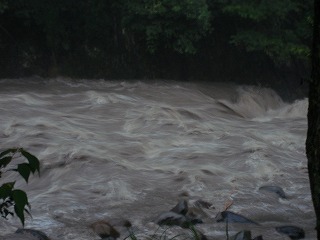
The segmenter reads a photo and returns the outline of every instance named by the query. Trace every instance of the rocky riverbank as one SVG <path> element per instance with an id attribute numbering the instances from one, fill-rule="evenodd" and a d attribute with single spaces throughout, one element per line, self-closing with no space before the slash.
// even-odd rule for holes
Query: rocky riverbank
<path id="1" fill-rule="evenodd" d="M 179 201 L 176 206 L 169 210 L 161 213 L 155 218 L 154 223 L 159 225 L 159 228 L 163 229 L 148 238 L 158 239 L 160 233 L 160 238 L 170 233 L 165 231 L 170 228 L 177 228 L 177 235 L 173 237 L 179 239 L 185 239 L 188 235 L 191 239 L 200 240 L 207 240 L 212 238 L 206 235 L 206 233 L 199 229 L 198 226 L 208 221 L 223 222 L 226 227 L 226 239 L 243 240 L 264 240 L 262 235 L 253 236 L 250 230 L 250 226 L 260 226 L 264 224 L 228 210 L 232 207 L 232 202 L 228 202 L 223 210 L 218 213 L 213 220 L 206 211 L 214 208 L 213 204 L 200 199 L 192 202 L 191 207 L 188 200 L 185 198 Z M 97 220 L 88 226 L 94 234 L 102 239 L 115 240 L 119 238 L 136 240 L 140 238 L 136 233 L 137 229 L 132 224 L 129 220 L 108 221 L 106 220 Z M 46 234 L 41 231 L 33 229 L 18 229 L 15 233 L 4 236 L 3 240 L 52 240 Z M 275 226 L 276 233 L 277 232 L 284 235 L 291 239 L 302 239 L 305 237 L 305 233 L 303 229 L 297 226 L 291 225 Z M 269 192 L 275 195 L 273 197 L 286 198 L 286 194 L 284 193 L 283 189 L 277 186 L 262 186 L 259 190 Z M 233 236 L 229 236 L 229 232 L 228 227 L 233 224 L 243 224 L 244 228 Z"/>

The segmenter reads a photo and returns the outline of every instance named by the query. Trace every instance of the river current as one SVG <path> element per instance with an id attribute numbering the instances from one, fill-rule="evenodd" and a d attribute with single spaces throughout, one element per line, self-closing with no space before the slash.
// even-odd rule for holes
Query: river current
<path id="1" fill-rule="evenodd" d="M 215 216 L 229 204 L 229 210 L 238 213 L 258 222 L 261 226 L 252 226 L 248 224 L 229 224 L 229 236 L 245 229 L 252 230 L 253 236 L 262 235 L 266 240 L 290 239 L 274 231 L 276 226 L 294 225 L 305 229 L 307 239 L 315 239 L 315 217 L 310 194 L 305 151 L 305 142 L 307 126 L 307 99 L 299 99 L 290 103 L 283 101 L 275 91 L 263 87 L 228 84 L 183 83 L 168 81 L 122 81 L 55 79 L 30 78 L 26 79 L 0 79 L 0 132 L 1 150 L 13 147 L 23 147 L 41 160 L 41 176 L 32 176 L 28 184 L 19 180 L 15 185 L 28 193 L 32 217 L 27 217 L 25 227 L 41 230 L 53 239 L 95 240 L 100 238 L 87 226 L 96 221 L 103 219 L 112 222 L 121 233 L 120 239 L 124 239 L 128 233 L 121 223 L 122 219 L 129 220 L 138 239 L 144 239 L 156 233 L 159 239 L 164 236 L 172 237 L 179 233 L 189 234 L 179 227 L 161 228 L 154 222 L 159 214 L 172 208 L 182 199 L 186 199 L 191 207 L 199 200 L 213 204 L 211 208 L 202 210 L 200 217 L 204 222 L 196 227 L 210 239 L 226 239 L 226 223 L 216 223 Z M 0 221 L 0 238 L 15 231 L 22 224 L 15 218 Z M 283 199 L 272 193 L 258 190 L 261 186 L 274 185 L 281 187 L 288 197 Z M 15 173 L 7 172 L 1 178 L 1 184 L 8 179 L 15 179 Z"/>

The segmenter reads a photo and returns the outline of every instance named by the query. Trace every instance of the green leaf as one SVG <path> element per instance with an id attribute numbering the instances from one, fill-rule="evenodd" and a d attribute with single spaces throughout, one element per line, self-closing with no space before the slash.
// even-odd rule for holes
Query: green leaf
<path id="1" fill-rule="evenodd" d="M 4 168 L 5 167 L 11 162 L 12 158 L 12 156 L 6 156 L 8 157 L 4 157 L 0 159 L 0 168 Z"/>
<path id="2" fill-rule="evenodd" d="M 15 182 L 10 182 L 8 183 L 4 183 L 0 188 L 0 198 L 4 199 L 3 200 L 10 196 L 11 196 L 13 187 L 14 187 Z"/>
<path id="3" fill-rule="evenodd" d="M 13 200 L 15 203 L 14 209 L 16 214 L 24 226 L 24 221 L 25 219 L 24 214 L 25 206 L 28 205 L 28 199 L 26 194 L 24 191 L 17 189 L 15 190 L 13 190 L 12 195 Z"/>
<path id="4" fill-rule="evenodd" d="M 18 164 L 18 166 L 16 170 L 18 171 L 20 175 L 24 178 L 27 183 L 31 172 L 30 164 L 26 163 L 21 163 L 23 164 Z"/>
<path id="5" fill-rule="evenodd" d="M 16 148 L 11 148 L 13 149 L 8 149 L 0 153 L 0 158 L 10 153 L 14 153 L 18 151 L 18 149 Z"/>
<path id="6" fill-rule="evenodd" d="M 40 173 L 40 163 L 38 159 L 39 158 L 37 158 L 33 155 L 23 149 L 20 149 L 21 154 L 26 158 L 27 158 L 28 161 L 30 165 L 30 168 L 33 174 L 35 171 L 39 171 L 37 172 Z"/>
<path id="7" fill-rule="evenodd" d="M 20 220 L 23 226 L 24 226 L 24 223 L 25 219 L 23 210 L 21 210 L 16 204 L 14 207 L 15 212 L 17 216 Z"/>

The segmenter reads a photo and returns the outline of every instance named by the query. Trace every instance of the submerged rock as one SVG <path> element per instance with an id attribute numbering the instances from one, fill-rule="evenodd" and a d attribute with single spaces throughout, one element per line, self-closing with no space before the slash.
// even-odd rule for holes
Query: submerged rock
<path id="1" fill-rule="evenodd" d="M 295 226 L 280 226 L 275 228 L 277 232 L 287 235 L 291 239 L 295 240 L 296 239 L 303 239 L 305 237 L 305 233 L 303 229 Z"/>
<path id="2" fill-rule="evenodd" d="M 188 204 L 186 200 L 183 200 L 179 201 L 177 205 L 169 211 L 184 215 L 186 215 L 188 211 Z"/>
<path id="3" fill-rule="evenodd" d="M 16 234 L 20 234 L 27 238 L 27 237 L 31 239 L 32 238 L 38 240 L 50 240 L 50 238 L 44 233 L 40 231 L 32 229 L 28 229 L 22 228 L 24 229 L 17 229 Z"/>
<path id="4" fill-rule="evenodd" d="M 94 232 L 98 235 L 103 239 L 109 239 L 111 240 L 120 237 L 120 234 L 109 222 L 102 220 L 95 222 L 92 224 L 90 226 Z"/>
<path id="5" fill-rule="evenodd" d="M 176 213 L 171 211 L 167 212 L 165 212 L 161 214 L 160 215 L 156 220 L 157 224 L 162 225 L 167 225 L 172 226 L 174 225 L 179 226 L 184 228 L 188 228 L 189 226 L 198 224 L 204 222 L 200 219 L 193 219 L 188 217 L 181 214 Z"/>
<path id="6" fill-rule="evenodd" d="M 275 193 L 281 198 L 285 199 L 287 198 L 285 193 L 283 189 L 281 187 L 277 186 L 263 186 L 258 189 L 261 191 L 266 191 Z"/>
<path id="7" fill-rule="evenodd" d="M 160 215 L 157 220 L 156 222 L 160 225 L 175 225 L 180 226 L 184 225 L 184 223 L 188 221 L 187 217 L 181 214 L 175 212 L 169 211 L 170 212 L 165 212 L 161 214 Z"/>
<path id="8" fill-rule="evenodd" d="M 195 202 L 195 206 L 197 207 L 209 209 L 214 209 L 213 205 L 210 203 L 202 200 L 198 200 Z"/>
<path id="9" fill-rule="evenodd" d="M 219 213 L 218 213 L 216 217 L 216 221 L 219 222 L 237 223 L 247 223 L 252 224 L 259 225 L 259 224 L 239 214 L 234 213 L 229 211 L 224 211 Z"/>
<path id="10" fill-rule="evenodd" d="M 132 223 L 128 220 L 123 220 L 122 225 L 127 228 L 128 228 L 132 227 Z"/>
<path id="11" fill-rule="evenodd" d="M 189 209 L 186 215 L 186 216 L 191 219 L 201 219 L 210 217 L 209 214 L 208 214 L 201 208 L 196 207 L 193 207 L 189 208 Z"/>
<path id="12" fill-rule="evenodd" d="M 203 223 L 203 221 L 195 216 L 189 215 L 189 210 L 188 204 L 186 200 L 182 200 L 173 208 L 170 211 L 162 213 L 156 220 L 157 224 L 162 225 L 170 225 L 170 226 L 174 225 L 179 226 L 184 228 L 188 228 L 189 226 L 194 225 L 201 223 Z"/>

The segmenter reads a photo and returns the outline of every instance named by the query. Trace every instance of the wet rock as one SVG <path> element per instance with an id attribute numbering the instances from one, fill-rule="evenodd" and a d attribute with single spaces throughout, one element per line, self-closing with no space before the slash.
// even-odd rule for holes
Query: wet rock
<path id="1" fill-rule="evenodd" d="M 291 239 L 295 240 L 296 239 L 303 239 L 305 237 L 305 233 L 303 229 L 295 226 L 280 226 L 275 228 L 277 232 L 287 235 Z"/>
<path id="2" fill-rule="evenodd" d="M 224 211 L 219 213 L 218 213 L 216 217 L 216 221 L 219 222 L 237 223 L 247 223 L 252 224 L 259 225 L 259 224 L 239 214 L 234 213 L 229 211 Z"/>
<path id="3" fill-rule="evenodd" d="M 203 222 L 201 219 L 196 216 L 190 215 L 189 212 L 190 208 L 189 210 L 188 204 L 186 200 L 181 200 L 176 206 L 169 211 L 163 213 L 157 218 L 156 222 L 160 225 L 176 225 L 184 228 L 188 228 L 189 226 L 198 224 Z"/>
<path id="4" fill-rule="evenodd" d="M 200 240 L 208 240 L 208 239 L 204 234 L 200 233 Z"/>
<path id="5" fill-rule="evenodd" d="M 116 219 L 108 220 L 108 224 L 114 227 L 126 228 L 130 228 L 132 227 L 132 223 L 127 219 L 121 218 L 114 218 Z"/>
<path id="6" fill-rule="evenodd" d="M 186 215 L 186 216 L 191 219 L 200 219 L 207 218 L 210 216 L 201 208 L 196 207 L 193 207 L 189 208 L 189 209 Z"/>
<path id="7" fill-rule="evenodd" d="M 190 220 L 189 221 L 192 225 L 201 224 L 204 222 L 200 219 L 198 218 L 193 218 Z"/>
<path id="8" fill-rule="evenodd" d="M 112 240 L 117 238 L 121 236 L 120 235 L 118 231 L 108 222 L 103 220 L 101 220 L 96 222 L 95 222 L 92 224 L 90 226 L 94 232 L 98 235 L 103 239 L 107 239 Z"/>
<path id="9" fill-rule="evenodd" d="M 161 214 L 158 218 L 156 222 L 160 225 L 174 225 L 181 226 L 185 224 L 188 220 L 187 217 L 181 214 L 175 212 L 169 211 L 170 212 L 165 212 Z"/>
<path id="10" fill-rule="evenodd" d="M 233 238 L 233 240 L 251 240 L 251 231 L 245 230 L 244 231 L 238 232 Z"/>
<path id="11" fill-rule="evenodd" d="M 132 226 L 132 225 L 130 221 L 128 220 L 124 220 L 122 225 L 127 228 L 133 227 Z"/>
<path id="12" fill-rule="evenodd" d="M 184 215 L 186 215 L 188 211 L 188 204 L 186 200 L 183 200 L 179 201 L 177 205 L 169 211 Z"/>
<path id="13" fill-rule="evenodd" d="M 210 209 L 214 209 L 213 205 L 210 203 L 202 200 L 198 200 L 194 203 L 196 207 Z"/>
<path id="14" fill-rule="evenodd" d="M 193 227 L 190 228 L 190 229 L 193 234 L 193 237 L 190 239 L 203 240 L 208 240 L 208 238 L 200 231 Z"/>
<path id="15" fill-rule="evenodd" d="M 263 186 L 258 189 L 261 191 L 266 191 L 275 193 L 281 198 L 285 199 L 287 198 L 285 193 L 283 189 L 281 187 L 277 186 Z"/>
<path id="16" fill-rule="evenodd" d="M 174 225 L 179 226 L 184 228 L 188 228 L 189 226 L 198 224 L 204 222 L 200 219 L 193 219 L 181 214 L 176 213 L 171 211 L 167 212 L 165 212 L 160 215 L 157 220 L 157 224 L 162 225 L 167 225 L 172 226 Z"/>
<path id="17" fill-rule="evenodd" d="M 190 196 L 188 192 L 183 192 L 179 194 L 179 197 L 189 197 Z"/>
<path id="18" fill-rule="evenodd" d="M 27 238 L 38 240 L 50 240 L 50 238 L 44 233 L 40 231 L 32 229 L 27 229 L 23 228 L 25 229 L 16 229 L 18 230 L 14 233 L 21 235 L 20 234 Z"/>

